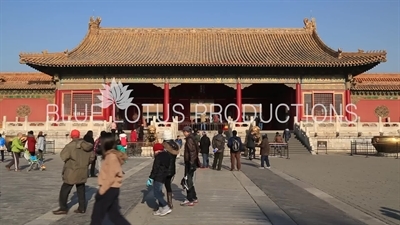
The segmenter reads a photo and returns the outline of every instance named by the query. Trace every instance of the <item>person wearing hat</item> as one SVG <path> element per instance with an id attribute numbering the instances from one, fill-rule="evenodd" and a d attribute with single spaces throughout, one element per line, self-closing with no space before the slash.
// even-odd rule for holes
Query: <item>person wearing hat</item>
<path id="1" fill-rule="evenodd" d="M 195 202 L 196 203 L 198 202 L 197 195 L 195 189 L 193 180 L 194 174 L 196 170 L 200 165 L 199 158 L 198 159 L 199 150 L 199 146 L 197 141 L 196 141 L 192 131 L 191 127 L 187 126 L 183 128 L 183 133 L 186 139 L 186 142 L 184 148 L 184 157 L 185 173 L 184 175 L 187 179 L 188 188 L 187 189 L 187 199 L 182 202 L 181 205 L 184 206 L 193 206 Z"/>
<path id="2" fill-rule="evenodd" d="M 63 183 L 60 190 L 59 199 L 59 209 L 53 211 L 53 214 L 58 215 L 68 214 L 68 207 L 67 205 L 68 197 L 74 185 L 76 186 L 79 206 L 77 210 L 73 211 L 76 213 L 85 213 L 86 209 L 85 182 L 86 184 L 88 177 L 88 167 L 94 159 L 95 157 L 93 150 L 93 144 L 87 142 L 80 137 L 80 132 L 77 130 L 72 130 L 70 134 L 71 142 L 66 145 L 60 153 L 60 157 L 65 164 L 64 165 L 62 175 Z"/>
<path id="3" fill-rule="evenodd" d="M 172 211 L 164 197 L 162 190 L 165 183 L 169 174 L 170 158 L 171 158 L 168 152 L 164 150 L 164 146 L 160 143 L 156 143 L 153 147 L 154 155 L 155 156 L 151 173 L 147 182 L 147 186 L 153 186 L 154 196 L 158 200 L 159 209 L 153 214 L 156 216 L 164 216 L 168 214 Z"/>
<path id="4" fill-rule="evenodd" d="M 180 147 L 178 145 L 173 139 L 172 131 L 170 130 L 165 130 L 163 133 L 163 143 L 164 148 L 168 153 L 170 157 L 170 162 L 168 171 L 168 175 L 165 182 L 165 186 L 167 193 L 167 200 L 168 204 L 171 209 L 173 208 L 172 197 L 172 180 L 176 173 L 176 159 L 179 152 Z"/>

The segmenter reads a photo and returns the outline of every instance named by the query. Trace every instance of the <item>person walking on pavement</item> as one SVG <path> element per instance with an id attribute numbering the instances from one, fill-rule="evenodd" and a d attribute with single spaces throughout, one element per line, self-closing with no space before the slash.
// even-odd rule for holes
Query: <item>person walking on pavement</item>
<path id="1" fill-rule="evenodd" d="M 200 152 L 202 155 L 203 162 L 202 167 L 203 168 L 208 168 L 209 166 L 209 154 L 211 142 L 205 131 L 204 130 L 203 135 L 200 140 Z"/>
<path id="2" fill-rule="evenodd" d="M 102 144 L 104 151 L 103 157 L 104 159 L 103 165 L 99 173 L 98 180 L 99 189 L 95 197 L 95 201 L 91 217 L 91 221 L 90 225 L 101 225 L 107 213 L 110 221 L 117 225 L 130 225 L 130 224 L 121 213 L 120 210 L 119 200 L 120 188 L 122 184 L 123 176 L 122 164 L 124 163 L 127 158 L 126 154 L 114 149 L 116 144 L 115 141 L 115 137 L 111 133 L 103 134 Z"/>
<path id="3" fill-rule="evenodd" d="M 232 132 L 232 137 L 229 138 L 227 146 L 230 148 L 231 170 L 232 172 L 235 168 L 235 164 L 236 166 L 236 168 L 239 172 L 241 169 L 241 151 L 243 148 L 241 138 L 237 136 L 237 132 L 238 131 L 234 130 Z"/>
<path id="4" fill-rule="evenodd" d="M 269 168 L 270 168 L 269 156 L 270 152 L 270 147 L 267 134 L 264 134 L 263 139 L 260 146 L 261 164 L 261 165 L 260 169 Z"/>
<path id="5" fill-rule="evenodd" d="M 43 162 L 44 158 L 43 155 L 45 150 L 46 144 L 45 136 L 44 136 L 42 131 L 41 130 L 38 134 L 37 139 L 38 158 L 39 161 Z"/>
<path id="6" fill-rule="evenodd" d="M 184 175 L 187 179 L 187 186 L 188 186 L 186 199 L 181 203 L 181 206 L 192 206 L 196 203 L 198 203 L 197 195 L 194 184 L 194 178 L 195 172 L 200 163 L 198 157 L 199 151 L 199 147 L 192 132 L 191 127 L 187 126 L 183 128 L 183 133 L 186 139 L 184 150 L 184 159 L 185 171 Z"/>
<path id="7" fill-rule="evenodd" d="M 286 128 L 283 133 L 283 138 L 285 141 L 285 143 L 289 143 L 288 142 L 291 137 L 291 134 L 289 129 L 287 128 Z"/>
<path id="8" fill-rule="evenodd" d="M 93 131 L 89 130 L 84 136 L 83 138 L 86 142 L 90 143 L 94 146 L 95 141 L 94 140 L 93 135 Z M 90 177 L 96 177 L 95 169 L 96 165 L 96 156 L 92 162 L 91 161 L 90 168 Z"/>
<path id="9" fill-rule="evenodd" d="M 11 149 L 13 160 L 11 160 L 9 164 L 5 166 L 8 171 L 10 171 L 12 166 L 14 165 L 15 169 L 16 172 L 20 171 L 19 166 L 19 158 L 22 156 L 19 154 L 25 150 L 24 144 L 22 143 L 23 135 L 22 133 L 18 133 L 17 135 L 18 136 L 13 139 L 10 148 L 11 146 Z"/>
<path id="10" fill-rule="evenodd" d="M 29 131 L 27 135 L 27 138 L 26 145 L 30 155 L 33 156 L 37 155 L 36 154 L 36 144 L 37 142 L 35 136 L 34 138 L 34 133 L 33 131 Z"/>
<path id="11" fill-rule="evenodd" d="M 224 153 L 225 143 L 226 143 L 226 139 L 223 135 L 223 130 L 221 129 L 219 129 L 217 135 L 213 137 L 212 144 L 214 154 L 214 158 L 213 162 L 212 169 L 220 171 L 221 170 Z"/>
<path id="12" fill-rule="evenodd" d="M 246 147 L 248 148 L 249 160 L 253 160 L 251 159 L 255 158 L 255 138 L 254 136 L 250 131 L 247 136 L 247 143 Z"/>
<path id="13" fill-rule="evenodd" d="M 88 174 L 87 170 L 89 165 L 93 161 L 95 156 L 93 150 L 93 145 L 80 138 L 80 132 L 77 130 L 72 130 L 70 134 L 72 141 L 66 145 L 63 149 L 60 154 L 61 159 L 65 162 L 63 169 L 62 174 L 63 183 L 60 190 L 59 201 L 59 209 L 53 211 L 53 214 L 58 215 L 68 214 L 68 208 L 67 203 L 69 195 L 73 186 L 75 185 L 77 190 L 78 200 L 79 205 L 78 209 L 73 212 L 78 213 L 85 213 L 86 208 L 85 183 L 87 182 Z"/>
<path id="14" fill-rule="evenodd" d="M 147 187 L 153 186 L 154 197 L 158 200 L 159 209 L 152 215 L 159 216 L 164 216 L 172 212 L 172 209 L 169 207 L 168 202 L 165 201 L 162 190 L 167 178 L 168 174 L 169 174 L 170 156 L 164 149 L 164 145 L 157 143 L 153 146 L 154 156 L 155 156 L 151 173 L 147 181 Z"/>
<path id="15" fill-rule="evenodd" d="M 176 173 L 176 160 L 177 156 L 179 153 L 179 148 L 178 144 L 174 141 L 173 136 L 171 130 L 165 130 L 163 134 L 163 143 L 162 143 L 165 150 L 169 153 L 170 159 L 170 164 L 169 164 L 167 177 L 165 182 L 165 186 L 167 193 L 167 199 L 168 205 L 172 210 L 173 208 L 172 197 L 172 182 Z"/>
<path id="16" fill-rule="evenodd" d="M 2 137 L 1 133 L 0 136 L 0 148 L 1 158 L 1 162 L 4 162 L 4 151 L 8 150 L 7 149 L 6 145 L 6 141 L 4 137 Z"/>

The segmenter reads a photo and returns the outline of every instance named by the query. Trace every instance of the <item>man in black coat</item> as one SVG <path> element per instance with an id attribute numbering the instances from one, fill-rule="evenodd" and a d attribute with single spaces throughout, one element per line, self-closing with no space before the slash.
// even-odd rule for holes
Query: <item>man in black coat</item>
<path id="1" fill-rule="evenodd" d="M 209 150 L 211 143 L 210 139 L 209 138 L 206 133 L 207 132 L 203 132 L 203 134 L 200 140 L 200 153 L 202 154 L 203 162 L 202 168 L 208 168 L 209 166 Z"/>

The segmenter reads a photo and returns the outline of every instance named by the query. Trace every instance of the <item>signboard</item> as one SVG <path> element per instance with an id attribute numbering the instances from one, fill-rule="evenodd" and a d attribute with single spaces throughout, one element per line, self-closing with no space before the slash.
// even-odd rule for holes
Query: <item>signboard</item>
<path id="1" fill-rule="evenodd" d="M 327 141 L 317 141 L 317 148 L 320 149 L 324 149 L 324 151 L 327 147 Z"/>
<path id="2" fill-rule="evenodd" d="M 318 150 L 325 150 L 326 155 L 327 153 L 327 141 L 317 141 L 317 153 L 318 155 Z"/>

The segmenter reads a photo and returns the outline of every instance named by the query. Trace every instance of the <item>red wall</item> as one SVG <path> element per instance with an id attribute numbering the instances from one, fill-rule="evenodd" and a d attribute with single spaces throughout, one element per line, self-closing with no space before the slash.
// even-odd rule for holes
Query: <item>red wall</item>
<path id="1" fill-rule="evenodd" d="M 5 116 L 6 116 L 7 121 L 15 121 L 15 119 L 17 115 L 17 108 L 22 105 L 26 105 L 30 107 L 31 112 L 29 116 L 28 117 L 28 121 L 33 121 L 31 122 L 40 121 L 46 121 L 46 108 L 48 103 L 49 102 L 45 99 L 26 98 L 28 99 L 3 99 L 0 103 L 0 120 L 2 120 L 4 115 Z"/>
<path id="2" fill-rule="evenodd" d="M 400 100 L 398 99 L 396 100 L 362 100 L 358 101 L 356 105 L 358 107 L 354 111 L 361 119 L 362 122 L 378 122 L 378 117 L 376 116 L 374 110 L 375 112 L 376 107 L 383 105 L 389 108 L 389 115 L 391 122 L 400 122 Z"/>

